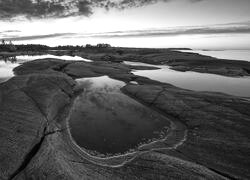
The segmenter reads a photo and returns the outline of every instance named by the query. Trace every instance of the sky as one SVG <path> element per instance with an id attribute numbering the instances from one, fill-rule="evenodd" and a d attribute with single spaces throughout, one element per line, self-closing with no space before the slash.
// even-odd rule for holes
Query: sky
<path id="1" fill-rule="evenodd" d="M 61 45 L 79 45 L 103 43 L 109 43 L 113 46 L 135 47 L 171 48 L 184 47 L 198 49 L 250 49 L 250 0 L 0 0 L 0 39 L 12 40 L 16 44 L 29 43 L 40 44 L 44 44 L 52 46 Z"/>

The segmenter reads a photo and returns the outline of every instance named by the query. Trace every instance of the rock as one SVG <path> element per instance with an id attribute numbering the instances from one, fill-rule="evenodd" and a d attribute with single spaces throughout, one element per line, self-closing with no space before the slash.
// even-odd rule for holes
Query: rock
<path id="1" fill-rule="evenodd" d="M 14 69 L 15 74 L 20 75 L 22 75 L 34 73 L 48 73 L 49 71 L 53 73 L 56 71 L 50 71 L 53 69 L 60 71 L 64 67 L 72 62 L 70 61 L 65 61 L 57 59 L 53 59 L 47 58 L 48 59 L 36 60 L 29 62 L 23 63 L 22 65 L 15 68 Z"/>
<path id="2" fill-rule="evenodd" d="M 185 143 L 170 153 L 176 157 L 182 157 L 197 164 L 203 165 L 211 170 L 231 179 L 249 179 L 250 172 L 248 168 L 250 161 L 250 156 L 248 152 L 250 151 L 250 133 L 248 129 L 250 126 L 250 102 L 245 100 L 219 93 L 199 92 L 189 91 L 172 86 L 144 85 L 130 85 L 123 87 L 123 92 L 171 117 L 175 117 L 179 121 L 187 126 L 188 132 Z M 167 150 L 163 150 L 164 154 L 168 154 Z"/>
<path id="3" fill-rule="evenodd" d="M 0 85 L 0 125 L 1 129 L 0 134 L 1 134 L 0 139 L 1 144 L 0 149 L 0 179 L 8 179 L 12 178 L 22 171 L 32 158 L 34 153 L 39 150 L 40 144 L 46 133 L 53 130 L 57 123 L 57 116 L 63 107 L 69 105 L 70 101 L 69 96 L 73 96 L 72 88 L 75 84 L 71 78 L 59 75 L 44 75 L 35 74 L 29 75 L 15 77 L 8 81 Z"/>
<path id="4" fill-rule="evenodd" d="M 249 101 L 220 93 L 198 92 L 184 90 L 173 86 L 130 74 L 131 68 L 117 63 L 110 63 L 98 62 L 94 63 L 78 62 L 69 62 L 49 59 L 35 61 L 24 64 L 15 69 L 17 76 L 4 83 L 0 84 L 0 163 L 0 179 L 136 179 L 249 179 L 249 155 L 250 146 L 249 142 L 250 105 Z M 167 140 L 148 145 L 136 152 L 125 156 L 106 158 L 98 158 L 89 156 L 76 145 L 71 138 L 67 120 L 76 94 L 79 90 L 73 78 L 96 76 L 108 75 L 127 82 L 135 81 L 139 84 L 129 84 L 122 88 L 123 92 L 144 104 L 163 114 L 172 120 L 172 128 Z"/>
<path id="5" fill-rule="evenodd" d="M 140 48 L 142 49 L 136 48 L 113 48 L 105 51 L 87 50 L 83 50 L 77 54 L 80 56 L 87 57 L 95 61 L 102 61 L 102 57 L 113 57 L 111 58 L 106 58 L 111 61 L 118 62 L 124 61 L 141 62 L 156 65 L 168 65 L 173 69 L 179 71 L 191 71 L 203 73 L 209 73 L 235 77 L 240 76 L 250 76 L 250 62 L 244 61 L 239 61 L 224 59 L 218 59 L 213 57 L 202 55 L 197 53 L 185 52 L 181 52 L 176 49 L 150 49 Z M 122 50 L 123 53 L 120 55 L 116 55 L 118 50 Z"/>
<path id="6" fill-rule="evenodd" d="M 169 68 L 174 70 L 183 72 L 191 70 L 190 69 L 190 68 L 185 66 L 179 65 L 175 65 L 177 66 L 171 66 L 171 68 Z"/>

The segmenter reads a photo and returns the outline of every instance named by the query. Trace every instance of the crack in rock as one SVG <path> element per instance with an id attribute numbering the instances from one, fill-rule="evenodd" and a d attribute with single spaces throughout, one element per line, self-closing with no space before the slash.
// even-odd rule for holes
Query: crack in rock
<path id="1" fill-rule="evenodd" d="M 11 180 L 18 176 L 22 171 L 26 169 L 26 168 L 30 163 L 35 156 L 38 152 L 40 149 L 42 145 L 42 144 L 47 136 L 52 135 L 56 133 L 62 132 L 68 129 L 69 128 L 58 129 L 53 131 L 47 132 L 45 131 L 47 131 L 47 127 L 45 127 L 43 132 L 43 136 L 41 137 L 39 142 L 35 144 L 32 148 L 26 155 L 24 158 L 23 162 L 21 164 L 17 170 L 10 176 L 9 180 Z"/>

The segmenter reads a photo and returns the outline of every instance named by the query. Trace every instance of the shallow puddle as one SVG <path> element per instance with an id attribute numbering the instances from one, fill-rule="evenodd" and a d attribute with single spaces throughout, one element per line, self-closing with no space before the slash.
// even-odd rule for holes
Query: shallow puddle
<path id="1" fill-rule="evenodd" d="M 167 118 L 156 112 L 148 108 L 120 92 L 120 88 L 125 85 L 123 82 L 111 79 L 106 76 L 101 77 L 78 79 L 77 82 L 84 88 L 84 92 L 75 100 L 69 122 L 71 130 L 71 134 L 73 138 L 79 146 L 92 152 L 97 152 L 102 154 L 111 155 L 120 153 L 124 153 L 139 146 L 140 144 L 147 143 L 153 140 L 165 137 L 169 126 L 169 122 Z"/>
<path id="2" fill-rule="evenodd" d="M 169 83 L 178 87 L 198 91 L 205 91 L 220 92 L 238 96 L 246 97 L 250 97 L 250 77 L 229 77 L 218 75 L 205 73 L 191 72 L 192 71 L 185 72 L 181 72 L 172 70 L 167 66 L 160 65 L 155 67 L 161 68 L 157 70 L 137 70 L 132 72 L 136 75 L 147 77 L 151 79 L 166 83 Z M 150 64 L 131 62 L 125 62 L 126 64 L 133 65 L 148 65 Z M 154 64 L 149 66 L 155 66 Z"/>

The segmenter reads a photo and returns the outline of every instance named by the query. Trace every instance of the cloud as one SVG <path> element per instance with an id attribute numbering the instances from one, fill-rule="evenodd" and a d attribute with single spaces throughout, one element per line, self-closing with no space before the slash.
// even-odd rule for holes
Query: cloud
<path id="1" fill-rule="evenodd" d="M 53 38 L 57 37 L 70 36 L 77 35 L 74 33 L 55 33 L 51 34 L 41 35 L 25 36 L 6 36 L 2 37 L 2 39 L 14 41 L 32 40 L 41 39 Z"/>
<path id="2" fill-rule="evenodd" d="M 53 0 L 49 1 L 41 0 L 0 0 L 0 18 L 3 19 L 10 19 L 19 16 L 24 16 L 28 18 L 33 17 L 40 17 L 40 18 L 48 16 L 56 16 L 62 14 L 66 7 L 59 3 L 60 1 Z"/>
<path id="3" fill-rule="evenodd" d="M 211 26 L 192 26 L 175 28 L 155 29 L 138 30 L 126 31 L 118 31 L 99 33 L 84 33 L 86 34 L 78 33 L 57 33 L 41 35 L 23 36 L 14 34 L 11 32 L 20 32 L 15 30 L 9 30 L 0 32 L 0 39 L 10 40 L 15 41 L 34 40 L 52 38 L 60 37 L 61 38 L 90 38 L 88 37 L 95 38 L 126 38 L 149 37 L 157 37 L 187 35 L 205 35 L 234 34 L 250 34 L 250 21 L 245 22 L 231 23 L 223 24 L 219 24 Z"/>
<path id="4" fill-rule="evenodd" d="M 149 37 L 157 37 L 187 35 L 205 35 L 234 34 L 250 34 L 250 21 L 245 22 L 233 23 L 213 25 L 214 26 L 195 26 L 175 28 L 157 29 L 138 30 L 126 31 L 118 31 L 99 33 L 87 33 L 83 34 L 79 33 L 57 33 L 41 35 L 23 36 L 12 34 L 12 32 L 20 32 L 15 30 L 9 30 L 0 32 L 0 39 L 15 41 L 34 40 L 52 38 L 60 37 L 61 38 L 90 38 L 88 37 L 95 38 L 126 38 Z"/>
<path id="5" fill-rule="evenodd" d="M 1 36 L 8 37 L 13 37 L 13 35 L 20 33 L 22 32 L 18 30 L 3 30 L 5 31 L 0 31 L 0 38 Z"/>
<path id="6" fill-rule="evenodd" d="M 79 1 L 78 5 L 78 9 L 80 13 L 81 14 L 87 16 L 91 15 L 93 13 L 92 10 L 91 6 L 91 2 L 85 1 Z"/>
<path id="7" fill-rule="evenodd" d="M 0 20 L 7 20 L 7 21 L 15 19 L 16 17 L 23 16 L 28 19 L 33 18 L 56 18 L 81 15 L 85 16 L 89 16 L 93 13 L 95 8 L 103 8 L 107 10 L 112 9 L 118 9 L 122 10 L 123 9 L 139 7 L 157 3 L 159 2 L 163 2 L 176 1 L 174 0 L 0 0 Z M 192 2 L 198 2 L 203 0 L 186 0 Z"/>
<path id="8" fill-rule="evenodd" d="M 4 30 L 6 31 L 1 31 L 0 33 L 18 33 L 22 31 L 19 30 Z"/>
<path id="9" fill-rule="evenodd" d="M 245 22 L 241 23 L 235 23 L 216 25 L 212 26 L 188 27 L 175 28 L 169 29 L 171 28 L 161 29 L 153 29 L 143 30 L 123 31 L 119 31 L 102 33 L 88 34 L 81 35 L 81 37 L 88 37 L 109 38 L 115 38 L 136 37 L 148 37 L 159 36 L 159 37 L 163 36 L 167 36 L 188 35 L 198 35 L 219 34 L 250 34 L 250 26 L 249 22 Z"/>

